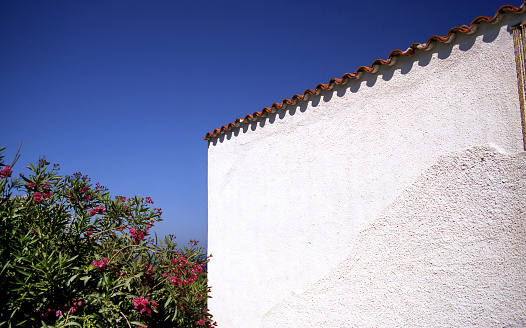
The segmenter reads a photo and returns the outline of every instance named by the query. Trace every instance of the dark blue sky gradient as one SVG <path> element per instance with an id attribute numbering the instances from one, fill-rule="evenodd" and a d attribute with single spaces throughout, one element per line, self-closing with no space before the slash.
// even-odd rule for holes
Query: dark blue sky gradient
<path id="1" fill-rule="evenodd" d="M 206 245 L 207 217 L 207 143 L 201 139 L 207 132 L 283 99 L 356 69 L 360 65 L 369 65 L 377 58 L 385 59 L 394 48 L 405 50 L 413 42 L 425 42 L 432 34 L 445 35 L 452 27 L 469 23 L 479 15 L 493 16 L 499 7 L 505 4 L 521 6 L 522 0 L 499 1 L 495 0 L 317 1 L 174 1 L 98 0 L 84 1 L 58 0 L 40 1 L 0 0 L 0 146 L 7 147 L 7 162 L 11 159 L 22 139 L 22 156 L 14 173 L 24 172 L 25 165 L 43 155 L 52 163 L 61 163 L 62 175 L 80 171 L 109 188 L 113 195 L 131 196 L 136 194 L 153 197 L 156 207 L 163 207 L 165 221 L 158 224 L 155 230 L 159 235 L 176 234 L 181 244 L 186 244 L 190 238 L 199 240 Z"/>

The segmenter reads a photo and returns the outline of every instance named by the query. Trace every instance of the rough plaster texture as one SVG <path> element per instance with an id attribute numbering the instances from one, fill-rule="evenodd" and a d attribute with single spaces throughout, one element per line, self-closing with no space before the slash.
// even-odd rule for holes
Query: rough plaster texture
<path id="1" fill-rule="evenodd" d="M 526 327 L 526 208 L 526 152 L 509 156 L 489 147 L 476 147 L 460 153 L 443 157 L 397 198 L 370 226 L 354 236 L 350 255 L 323 279 L 301 294 L 292 293 L 265 315 L 263 327 L 502 327 Z"/>
<path id="2" fill-rule="evenodd" d="M 208 304 L 220 327 L 262 327 L 263 320 L 279 326 L 279 322 L 269 319 L 269 313 L 275 313 L 275 307 L 289 299 L 292 292 L 301 295 L 326 276 L 354 251 L 356 238 L 366 229 L 441 156 L 480 145 L 493 144 L 509 152 L 523 150 L 513 42 L 509 27 L 524 20 L 524 15 L 510 15 L 496 24 L 485 24 L 473 35 L 459 35 L 451 44 L 438 44 L 430 51 L 421 51 L 409 58 L 401 58 L 395 66 L 381 68 L 377 74 L 365 74 L 360 81 L 353 81 L 299 103 L 258 122 L 244 125 L 230 133 L 209 142 L 209 226 L 208 249 L 213 255 L 209 268 L 209 278 L 213 297 Z M 365 326 L 374 319 L 364 314 L 359 324 Z M 391 313 L 398 313 L 393 300 Z M 407 266 L 411 263 L 411 254 L 407 254 Z M 325 304 L 332 304 L 335 300 L 327 299 Z M 377 283 L 371 280 L 371 288 Z"/>

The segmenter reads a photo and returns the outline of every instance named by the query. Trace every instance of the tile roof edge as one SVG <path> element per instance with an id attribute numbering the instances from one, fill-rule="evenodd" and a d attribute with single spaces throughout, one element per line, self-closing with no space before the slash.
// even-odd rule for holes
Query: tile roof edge
<path id="1" fill-rule="evenodd" d="M 259 112 L 255 112 L 251 115 L 247 115 L 243 118 L 238 118 L 233 122 L 207 133 L 203 139 L 210 140 L 235 128 L 240 126 L 241 123 L 257 121 L 258 117 L 264 117 L 271 113 L 275 113 L 278 110 L 284 108 L 288 105 L 295 105 L 298 101 L 307 100 L 310 95 L 318 95 L 324 90 L 332 90 L 336 84 L 345 84 L 348 80 L 361 78 L 363 72 L 372 73 L 376 73 L 381 65 L 386 65 L 391 66 L 395 64 L 398 56 L 411 56 L 418 50 L 430 50 L 433 46 L 434 42 L 448 43 L 453 40 L 452 36 L 459 33 L 471 34 L 475 32 L 479 25 L 484 22 L 494 23 L 499 20 L 500 16 L 508 12 L 520 13 L 526 11 L 526 0 L 523 3 L 520 7 L 509 5 L 504 5 L 497 10 L 494 17 L 480 16 L 474 19 L 469 26 L 464 25 L 452 28 L 446 36 L 439 36 L 435 35 L 431 36 L 425 44 L 418 43 L 414 43 L 405 51 L 397 49 L 393 50 L 388 56 L 387 60 L 377 59 L 369 66 L 361 66 L 353 73 L 346 73 L 340 78 L 331 78 L 327 84 L 319 83 L 314 90 L 310 89 L 306 89 L 302 95 L 296 94 L 289 99 L 285 99 L 280 103 L 274 103 L 269 107 L 265 107 Z"/>

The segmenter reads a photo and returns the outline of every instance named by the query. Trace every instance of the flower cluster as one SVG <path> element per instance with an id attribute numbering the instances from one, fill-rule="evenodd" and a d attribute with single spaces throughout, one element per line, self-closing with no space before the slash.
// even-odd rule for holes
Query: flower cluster
<path id="1" fill-rule="evenodd" d="M 139 201 L 143 204 L 154 204 L 154 201 L 150 198 L 152 197 L 147 197 L 143 198 L 140 198 Z"/>
<path id="2" fill-rule="evenodd" d="M 50 182 L 46 182 L 43 188 L 43 192 L 40 191 L 35 191 L 33 194 L 33 201 L 38 203 L 39 202 L 40 202 L 44 199 L 49 199 L 51 196 L 51 187 L 49 183 Z M 26 185 L 28 189 L 35 189 L 37 190 L 37 185 L 33 183 L 29 182 L 28 181 Z"/>
<path id="3" fill-rule="evenodd" d="M 142 240 L 148 235 L 148 231 L 153 225 L 154 221 L 152 219 L 147 226 L 144 228 L 144 230 L 132 228 L 129 229 L 130 236 L 131 236 L 135 244 L 138 244 Z"/>
<path id="4" fill-rule="evenodd" d="M 73 313 L 76 313 L 78 309 L 82 306 L 83 302 L 81 300 L 77 302 L 74 298 L 73 300 L 73 305 L 70 310 L 72 314 Z"/>
<path id="5" fill-rule="evenodd" d="M 86 202 L 88 202 L 92 199 L 92 195 L 90 193 L 90 187 L 86 185 L 82 186 L 84 187 L 76 187 L 78 188 L 74 195 L 76 195 L 75 199 L 71 193 L 67 194 L 67 199 L 71 201 L 72 199 L 74 202 L 78 202 L 82 200 L 86 200 Z M 74 176 L 81 177 L 83 182 L 88 181 L 90 180 L 87 176 L 83 176 L 79 173 L 75 173 Z"/>
<path id="6" fill-rule="evenodd" d="M 44 191 L 43 195 L 44 199 L 47 199 L 51 197 L 51 188 L 49 182 L 46 182 L 44 186 Z"/>
<path id="7" fill-rule="evenodd" d="M 95 267 L 97 267 L 101 269 L 105 269 L 107 266 L 108 262 L 107 258 L 103 258 L 101 259 L 103 260 L 99 261 L 94 260 L 92 263 Z"/>
<path id="8" fill-rule="evenodd" d="M 106 187 L 102 185 L 97 182 L 96 185 L 96 189 L 99 191 L 105 192 L 108 191 L 108 187 L 107 189 Z"/>
<path id="9" fill-rule="evenodd" d="M 60 310 L 56 312 L 51 309 L 48 308 L 47 310 L 43 310 L 37 309 L 34 311 L 39 315 L 41 319 L 47 319 L 48 317 L 49 316 L 53 314 L 53 313 L 57 313 L 58 314 L 57 316 L 61 315 L 61 311 Z M 60 314 L 59 313 L 59 311 L 60 311 Z"/>
<path id="10" fill-rule="evenodd" d="M 159 217 L 157 218 L 161 218 L 163 212 L 162 212 L 161 208 L 153 208 L 153 210 L 156 215 L 157 216 Z"/>
<path id="11" fill-rule="evenodd" d="M 153 267 L 154 266 L 150 265 L 147 267 L 145 264 L 144 268 L 147 268 L 147 271 L 145 272 L 144 281 L 147 282 L 152 282 L 154 279 L 153 274 L 153 270 L 152 272 Z"/>
<path id="12" fill-rule="evenodd" d="M 61 309 L 55 310 L 49 308 L 45 310 L 36 309 L 35 312 L 41 319 L 46 319 L 49 317 L 59 317 L 63 315 L 67 310 L 68 306 L 64 305 Z M 81 301 L 76 302 L 76 299 L 73 299 L 73 304 L 70 308 L 71 313 L 76 313 L 83 304 L 83 302 Z"/>
<path id="13" fill-rule="evenodd" d="M 205 272 L 203 264 L 193 263 L 190 268 L 187 266 L 188 260 L 183 256 L 178 259 L 176 258 L 172 259 L 172 263 L 175 267 L 173 269 L 175 276 L 170 277 L 170 281 L 175 287 L 179 287 L 183 285 L 189 285 L 197 279 L 199 274 Z M 168 274 L 166 273 L 162 275 L 167 278 Z"/>
<path id="14" fill-rule="evenodd" d="M 183 266 L 187 264 L 188 262 L 188 261 L 184 256 L 179 259 L 176 258 L 172 259 L 172 264 L 176 265 L 177 264 L 179 263 L 179 266 Z"/>
<path id="15" fill-rule="evenodd" d="M 149 302 L 149 297 L 145 298 L 141 296 L 134 299 L 133 302 L 134 305 L 136 310 L 137 310 L 141 313 L 147 315 L 145 316 L 150 316 L 151 314 L 152 309 L 156 309 L 158 305 L 155 301 Z"/>
<path id="16" fill-rule="evenodd" d="M 141 240 L 144 239 L 145 235 L 145 232 L 141 230 L 140 229 L 136 231 L 134 228 L 130 228 L 129 231 L 134 243 L 136 244 L 140 243 Z"/>
<path id="17" fill-rule="evenodd" d="M 5 178 L 10 177 L 12 173 L 11 167 L 12 166 L 8 165 L 1 170 L 0 171 L 0 178 Z"/>
<path id="18" fill-rule="evenodd" d="M 101 214 L 105 212 L 106 212 L 106 208 L 104 207 L 98 206 L 94 208 L 89 210 L 89 214 L 92 216 L 96 214 Z"/>
<path id="19" fill-rule="evenodd" d="M 85 198 L 88 203 L 91 199 L 92 198 L 90 194 L 87 194 L 88 191 L 90 191 L 90 188 L 86 186 L 83 187 L 79 190 L 82 197 L 82 194 Z"/>
<path id="20" fill-rule="evenodd" d="M 33 195 L 33 200 L 38 203 L 39 202 L 43 200 L 41 199 L 47 199 L 51 197 L 51 192 L 47 191 L 49 192 L 44 192 L 44 194 L 43 194 L 40 192 L 35 192 Z"/>

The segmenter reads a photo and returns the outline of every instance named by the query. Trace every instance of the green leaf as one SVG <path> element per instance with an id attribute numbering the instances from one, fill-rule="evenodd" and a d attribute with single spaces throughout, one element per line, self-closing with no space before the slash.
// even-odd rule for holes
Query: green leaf
<path id="1" fill-rule="evenodd" d="M 69 281 L 65 284 L 68 286 L 70 286 L 72 281 L 78 277 L 78 274 L 77 274 L 73 276 L 68 280 Z"/>
<path id="2" fill-rule="evenodd" d="M 0 270 L 0 275 L 3 274 L 3 273 L 7 267 L 11 262 L 9 259 L 6 264 L 3 266 L 1 272 Z"/>
<path id="3" fill-rule="evenodd" d="M 171 302 L 171 301 L 174 299 L 170 296 L 165 303 L 164 307 L 167 308 L 168 308 L 168 306 Z"/>
<path id="4" fill-rule="evenodd" d="M 87 282 L 91 277 L 92 276 L 85 276 L 79 279 L 83 281 L 84 281 L 84 286 L 86 286 Z"/>
<path id="5" fill-rule="evenodd" d="M 17 271 L 22 274 L 26 276 L 31 277 L 32 275 L 32 274 L 27 272 L 20 269 L 17 270 Z"/>

